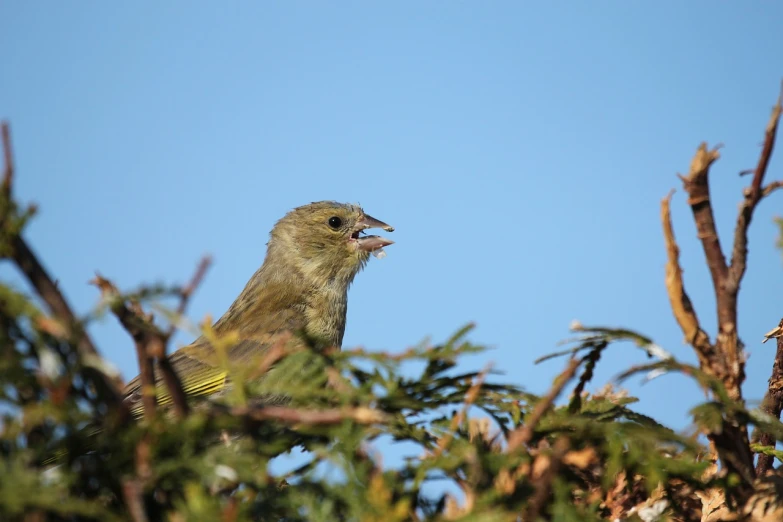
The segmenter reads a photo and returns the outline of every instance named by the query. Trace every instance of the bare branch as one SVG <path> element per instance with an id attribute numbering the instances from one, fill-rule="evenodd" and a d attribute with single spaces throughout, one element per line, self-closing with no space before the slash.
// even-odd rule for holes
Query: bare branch
<path id="1" fill-rule="evenodd" d="M 112 311 L 134 340 L 136 348 L 140 372 L 142 399 L 145 417 L 151 418 L 155 414 L 157 402 L 156 397 L 154 362 L 158 360 L 158 369 L 171 397 L 174 410 L 178 417 L 184 417 L 190 412 L 186 397 L 179 378 L 170 363 L 166 355 L 166 346 L 169 336 L 153 324 L 152 318 L 144 313 L 140 306 L 134 303 L 128 304 L 124 301 L 116 287 L 112 282 L 97 274 L 93 282 L 100 289 L 105 298 L 109 299 Z"/>
<path id="2" fill-rule="evenodd" d="M 201 283 L 209 267 L 211 266 L 212 260 L 210 256 L 204 256 L 200 261 L 195 272 L 190 281 L 180 292 L 180 301 L 176 312 L 177 318 L 181 317 L 185 312 L 189 303 L 190 298 Z M 167 340 L 173 335 L 176 329 L 175 321 L 172 322 L 165 336 Z"/>
<path id="3" fill-rule="evenodd" d="M 691 207 L 697 227 L 698 236 L 702 244 L 715 288 L 720 288 L 727 272 L 727 266 L 715 225 L 715 221 L 711 204 L 709 186 L 709 168 L 720 156 L 719 151 L 720 145 L 711 150 L 707 149 L 706 143 L 701 143 L 691 163 L 690 170 L 688 176 L 680 176 L 685 189 L 689 196 L 688 203 Z"/>
<path id="4" fill-rule="evenodd" d="M 2 134 L 2 141 L 4 153 L 4 158 L 5 164 L 2 184 L 2 188 L 6 196 L 10 196 L 13 181 L 14 169 L 14 165 L 11 141 L 10 132 L 10 125 L 4 121 L 0 125 L 0 131 Z"/>
<path id="5" fill-rule="evenodd" d="M 122 325 L 130 334 L 135 344 L 140 373 L 143 408 L 145 417 L 150 418 L 154 417 L 157 405 L 155 387 L 154 360 L 147 348 L 150 335 L 148 321 L 139 307 L 134 306 L 132 310 L 122 299 L 119 292 L 113 283 L 97 273 L 95 277 L 91 282 L 100 289 L 102 296 L 110 302 L 110 308 Z"/>
<path id="6" fill-rule="evenodd" d="M 183 418 L 189 414 L 190 409 L 187 401 L 187 397 L 185 393 L 180 379 L 173 367 L 164 349 L 164 356 L 157 358 L 159 371 L 172 399 L 172 403 L 175 413 L 178 417 Z"/>
<path id="7" fill-rule="evenodd" d="M 667 288 L 674 313 L 689 342 L 693 345 L 699 357 L 701 369 L 722 381 L 730 398 L 741 403 L 745 363 L 737 328 L 737 300 L 740 282 L 744 274 L 747 256 L 747 232 L 753 212 L 760 199 L 777 188 L 777 182 L 763 188 L 763 181 L 771 155 L 781 113 L 782 92 L 774 109 L 766 129 L 764 146 L 750 186 L 745 192 L 745 199 L 740 209 L 735 232 L 731 263 L 727 265 L 717 232 L 710 200 L 709 181 L 709 167 L 719 156 L 717 148 L 709 150 L 704 142 L 700 145 L 692 162 L 688 176 L 680 176 L 684 184 L 712 279 L 716 299 L 718 330 L 714 346 L 700 327 L 694 311 L 684 291 L 678 259 L 679 255 L 670 221 L 668 197 L 662 204 L 662 218 L 668 254 L 667 273 Z M 748 441 L 747 425 L 730 415 L 721 430 L 708 433 L 724 465 L 742 478 L 743 484 L 738 490 L 741 497 L 749 494 L 756 474 Z"/>
<path id="8" fill-rule="evenodd" d="M 776 338 L 777 342 L 777 348 L 771 376 L 768 382 L 768 388 L 761 405 L 761 409 L 768 414 L 778 419 L 783 411 L 783 335 L 779 334 L 783 327 L 783 319 L 778 323 L 778 328 L 773 331 L 778 333 L 770 336 L 770 338 Z M 759 454 L 756 466 L 756 475 L 761 478 L 772 468 L 774 457 L 771 455 Z M 759 444 L 766 446 L 775 446 L 777 442 L 776 438 L 773 434 L 760 431 L 759 429 L 758 434 L 754 433 L 754 438 L 758 439 Z"/>
<path id="9" fill-rule="evenodd" d="M 766 197 L 776 190 L 783 188 L 783 180 L 779 180 L 770 183 L 762 189 L 762 197 Z"/>
<path id="10" fill-rule="evenodd" d="M 767 195 L 777 188 L 774 183 L 767 187 L 762 188 L 763 180 L 773 152 L 777 130 L 781 115 L 783 95 L 783 88 L 773 109 L 765 131 L 765 139 L 751 185 L 741 206 L 735 229 L 731 265 L 731 274 L 727 283 L 730 289 L 736 293 L 746 270 L 747 252 L 747 233 L 755 208 L 763 196 Z"/>
<path id="11" fill-rule="evenodd" d="M 322 410 L 303 410 L 279 406 L 264 406 L 260 407 L 238 407 L 230 408 L 229 412 L 234 416 L 247 418 L 258 421 L 272 420 L 292 424 L 328 425 L 335 424 L 350 420 L 359 424 L 372 424 L 383 423 L 386 419 L 386 415 L 381 411 L 365 407 Z"/>
<path id="12" fill-rule="evenodd" d="M 714 347 L 714 356 L 707 359 L 709 340 L 701 335 L 690 326 L 686 333 L 696 334 L 699 338 L 688 339 L 697 351 L 704 370 L 724 381 L 727 391 L 734 400 L 742 400 L 741 385 L 744 379 L 744 361 L 741 360 L 736 326 L 737 312 L 737 292 L 730 289 L 728 284 L 729 272 L 716 228 L 710 199 L 709 178 L 709 169 L 712 163 L 719 158 L 718 147 L 708 151 L 706 143 L 701 143 L 692 161 L 688 176 L 680 176 L 689 197 L 688 202 L 691 207 L 710 273 L 716 298 L 717 315 L 719 330 Z M 670 251 L 669 256 L 670 260 L 667 275 L 676 284 L 678 266 L 672 265 L 673 254 L 677 251 Z M 681 306 L 674 314 L 680 313 L 678 320 L 687 319 Z M 670 288 L 670 292 L 678 292 L 677 288 Z M 674 300 L 681 301 L 675 294 Z M 673 232 L 670 239 L 673 241 Z"/>
<path id="13" fill-rule="evenodd" d="M 145 433 L 137 443 L 134 456 L 136 475 L 142 484 L 146 484 L 153 475 L 151 460 L 152 458 L 152 451 L 150 439 L 151 437 L 150 433 Z"/>
<path id="14" fill-rule="evenodd" d="M 122 483 L 122 491 L 125 504 L 133 521 L 134 522 L 148 522 L 148 518 L 144 506 L 141 487 L 137 480 L 133 479 L 125 479 Z"/>
<path id="15" fill-rule="evenodd" d="M 728 268 L 721 249 L 710 201 L 708 178 L 709 167 L 719 156 L 717 149 L 707 150 L 706 144 L 702 143 L 693 159 L 689 175 L 681 178 L 689 195 L 689 201 L 711 275 L 716 298 L 719 332 L 715 345 L 711 343 L 706 333 L 701 330 L 696 314 L 684 289 L 679 261 L 679 250 L 674 237 L 669 208 L 671 195 L 662 201 L 661 216 L 667 250 L 666 284 L 673 312 L 688 341 L 694 348 L 700 361 L 701 370 L 723 381 L 728 394 L 733 400 L 742 401 L 741 385 L 744 379 L 744 362 L 739 355 L 739 342 L 736 329 L 737 293 L 727 290 Z M 755 473 L 752 455 L 749 448 L 746 426 L 728 419 L 720 430 L 706 433 L 718 450 L 721 460 L 728 470 L 735 472 L 742 478 L 744 484 L 737 490 L 744 495 L 749 493 Z"/>
<path id="16" fill-rule="evenodd" d="M 19 234 L 10 238 L 12 250 L 11 258 L 30 283 L 46 305 L 52 315 L 62 323 L 66 336 L 73 340 L 82 360 L 88 364 L 86 370 L 94 381 L 102 397 L 113 406 L 122 406 L 122 383 L 119 375 L 108 375 L 89 361 L 100 359 L 99 352 L 86 332 L 55 283 L 31 249 Z M 2 186 L 6 197 L 10 200 L 14 175 L 14 164 L 9 125 L 3 121 L 1 129 L 5 163 Z M 127 415 L 127 408 L 119 407 L 120 417 Z"/>
<path id="17" fill-rule="evenodd" d="M 682 275 L 682 270 L 679 263 L 679 248 L 676 242 L 671 221 L 670 206 L 673 190 L 661 203 L 661 220 L 663 228 L 667 254 L 667 258 L 665 282 L 670 304 L 676 320 L 684 334 L 687 342 L 693 346 L 701 362 L 702 368 L 709 368 L 711 359 L 714 355 L 714 350 L 708 336 L 701 328 L 696 312 L 693 307 L 689 297 L 685 290 Z"/>

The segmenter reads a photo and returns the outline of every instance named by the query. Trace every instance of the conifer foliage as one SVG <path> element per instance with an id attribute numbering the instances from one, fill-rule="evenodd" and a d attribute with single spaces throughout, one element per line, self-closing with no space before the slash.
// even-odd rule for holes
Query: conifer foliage
<path id="1" fill-rule="evenodd" d="M 4 173 L 0 190 L 0 256 L 27 280 L 29 292 L 0 281 L 0 520 L 19 521 L 363 521 L 453 520 L 476 521 L 600 520 L 681 521 L 783 521 L 783 473 L 775 464 L 783 458 L 775 443 L 783 438 L 783 321 L 765 336 L 778 346 L 767 393 L 760 408 L 749 408 L 743 397 L 745 349 L 737 325 L 738 292 L 746 270 L 748 230 L 757 204 L 783 186 L 783 180 L 765 180 L 782 109 L 779 99 L 766 126 L 761 154 L 742 197 L 729 250 L 724 250 L 714 219 L 710 196 L 709 173 L 720 153 L 702 143 L 682 181 L 715 290 L 718 332 L 705 332 L 687 294 L 670 214 L 671 195 L 661 202 L 661 219 L 667 262 L 664 284 L 675 319 L 698 357 L 698 365 L 681 363 L 649 337 L 625 329 L 571 325 L 575 336 L 566 350 L 549 356 L 563 358 L 565 367 L 544 396 L 533 396 L 487 367 L 480 371 L 465 371 L 460 358 L 485 349 L 467 339 L 470 325 L 439 345 L 425 344 L 390 354 L 360 350 L 288 352 L 281 347 L 271 350 L 255 367 L 225 367 L 236 387 L 220 400 L 196 408 L 187 399 L 176 373 L 167 363 L 167 346 L 210 262 L 205 258 L 185 286 L 145 286 L 125 293 L 102 275 L 95 278 L 100 305 L 97 313 L 79 318 L 63 297 L 53 277 L 25 240 L 25 227 L 36 211 L 13 198 L 14 164 L 9 126 L 3 123 Z M 696 430 L 682 434 L 634 410 L 636 399 L 609 383 L 594 394 L 585 391 L 605 353 L 620 344 L 636 347 L 645 362 L 624 372 L 618 380 L 678 372 L 697 382 L 708 398 L 691 411 Z M 149 385 L 153 362 L 158 364 L 171 400 L 159 404 L 150 393 L 140 415 L 128 409 L 122 394 L 124 383 L 91 339 L 86 327 L 103 312 L 111 312 L 134 340 L 142 381 Z M 252 400 L 269 391 L 252 378 L 275 365 L 292 379 L 285 383 L 286 404 L 264 405 Z M 399 466 L 385 465 L 377 441 L 407 442 L 420 453 Z M 296 468 L 276 473 L 269 463 L 278 456 L 304 450 Z M 230 336 L 218 338 L 205 320 L 200 329 L 219 351 L 232 343 Z M 157 304 L 169 298 L 177 304 L 164 312 Z"/>

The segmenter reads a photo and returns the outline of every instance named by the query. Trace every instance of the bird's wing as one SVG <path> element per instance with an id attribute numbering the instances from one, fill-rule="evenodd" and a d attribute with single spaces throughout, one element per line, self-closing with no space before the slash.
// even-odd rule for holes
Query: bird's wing
<path id="1" fill-rule="evenodd" d="M 219 366 L 189 355 L 184 348 L 196 349 L 200 345 L 209 343 L 201 338 L 189 346 L 181 349 L 169 356 L 169 361 L 180 379 L 184 391 L 187 396 L 192 398 L 211 394 L 219 390 L 224 386 L 227 374 L 225 370 Z M 142 397 L 141 378 L 137 376 L 128 383 L 125 389 L 125 400 L 129 405 L 134 414 L 141 413 Z M 156 363 L 155 368 L 155 393 L 159 404 L 165 405 L 171 402 L 168 390 L 162 379 L 162 375 Z"/>
<path id="2" fill-rule="evenodd" d="M 240 337 L 239 341 L 228 349 L 228 360 L 235 364 L 257 362 L 259 356 L 280 340 L 288 332 L 294 333 L 303 327 L 303 315 L 299 306 L 289 306 L 271 313 L 267 311 L 262 320 L 233 322 L 227 322 L 219 334 L 231 331 L 233 326 Z M 169 361 L 179 377 L 185 394 L 190 398 L 211 395 L 222 390 L 228 381 L 228 374 L 213 346 L 203 336 L 191 344 L 180 349 L 169 356 Z M 140 377 L 138 375 L 128 383 L 125 389 L 125 400 L 135 414 L 140 414 L 142 406 L 142 393 Z M 158 403 L 164 406 L 172 401 L 156 363 L 155 368 L 155 390 Z M 253 309 L 242 311 L 252 314 Z"/>

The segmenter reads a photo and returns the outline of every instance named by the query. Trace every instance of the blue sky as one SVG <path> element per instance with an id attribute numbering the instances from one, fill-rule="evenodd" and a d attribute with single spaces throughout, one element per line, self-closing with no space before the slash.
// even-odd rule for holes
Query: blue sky
<path id="1" fill-rule="evenodd" d="M 85 314 L 97 301 L 97 291 L 86 283 L 97 269 L 125 289 L 146 282 L 186 280 L 202 253 L 212 253 L 215 263 L 189 309 L 191 317 L 220 316 L 263 260 L 269 228 L 290 208 L 319 199 L 360 202 L 368 213 L 397 227 L 387 259 L 373 260 L 351 289 L 346 345 L 398 351 L 429 336 L 439 342 L 470 320 L 478 323 L 472 339 L 494 347 L 490 353 L 465 362 L 478 369 L 491 359 L 510 381 L 541 393 L 563 366 L 562 360 L 534 366 L 532 360 L 555 349 L 572 321 L 637 328 L 686 361 L 695 361 L 672 317 L 663 284 L 664 252 L 659 219 L 659 200 L 680 183 L 674 174 L 686 171 L 699 141 L 726 144 L 712 177 L 719 230 L 728 244 L 745 179 L 736 174 L 756 165 L 764 128 L 780 86 L 783 5 L 770 3 L 656 2 L 571 2 L 539 4 L 518 2 L 234 2 L 230 3 L 173 1 L 164 3 L 10 2 L 0 3 L 0 116 L 11 121 L 18 169 L 17 195 L 38 202 L 41 212 L 26 234 L 78 311 Z M 771 369 L 774 346 L 759 341 L 780 319 L 783 270 L 771 218 L 783 208 L 780 195 L 760 205 L 751 231 L 749 269 L 742 288 L 739 331 L 750 352 L 746 398 L 760 400 Z M 672 206 L 687 286 L 704 326 L 714 333 L 714 307 L 710 281 L 682 190 L 677 191 Z M 685 378 L 669 376 L 630 390 L 644 399 L 639 408 L 678 428 L 688 424 L 687 408 L 703 397 Z M 137 372 L 130 339 L 111 317 L 91 329 L 104 354 L 129 378 Z M 629 345 L 609 350 L 598 367 L 596 386 L 645 357 Z M 769 169 L 769 179 L 783 177 L 779 152 Z M 18 280 L 8 264 L 0 266 L 3 280 Z"/>

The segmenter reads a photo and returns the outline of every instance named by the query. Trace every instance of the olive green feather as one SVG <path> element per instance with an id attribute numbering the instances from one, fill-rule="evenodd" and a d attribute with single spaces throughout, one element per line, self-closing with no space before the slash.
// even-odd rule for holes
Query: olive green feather
<path id="1" fill-rule="evenodd" d="M 271 231 L 265 260 L 227 311 L 213 326 L 215 336 L 236 335 L 238 340 L 225 351 L 224 357 L 234 366 L 257 364 L 261 357 L 286 334 L 288 348 L 305 347 L 306 339 L 321 347 L 341 347 L 345 329 L 348 289 L 354 278 L 367 262 L 372 249 L 392 242 L 375 236 L 359 237 L 359 232 L 368 227 L 392 228 L 366 215 L 360 207 L 332 202 L 319 202 L 294 209 L 278 222 Z M 186 395 L 192 400 L 222 393 L 230 385 L 226 363 L 209 341 L 203 336 L 170 355 L 170 361 L 181 381 Z M 140 378 L 136 376 L 125 388 L 126 399 L 134 413 L 141 413 L 142 396 Z M 171 400 L 157 368 L 155 368 L 155 386 L 159 404 L 168 404 Z M 369 247 L 367 238 L 376 238 Z"/>

